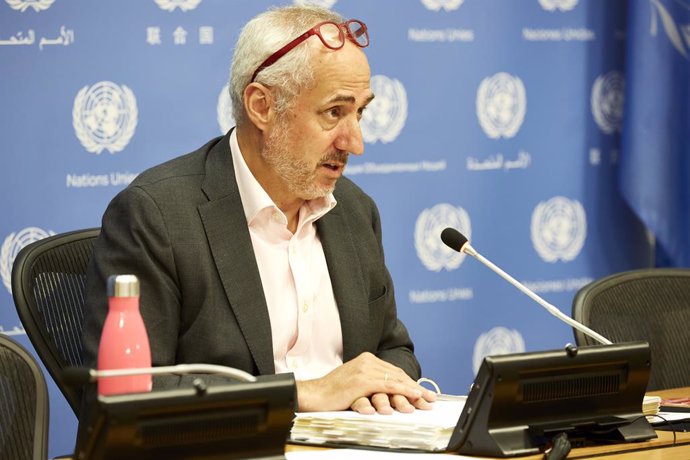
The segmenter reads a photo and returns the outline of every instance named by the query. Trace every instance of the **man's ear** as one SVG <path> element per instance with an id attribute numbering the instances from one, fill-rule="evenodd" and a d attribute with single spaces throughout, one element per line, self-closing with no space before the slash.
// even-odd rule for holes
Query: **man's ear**
<path id="1" fill-rule="evenodd" d="M 271 91 L 265 86 L 260 83 L 253 82 L 246 87 L 243 94 L 245 110 L 249 119 L 259 130 L 264 131 L 272 116 L 274 100 Z"/>

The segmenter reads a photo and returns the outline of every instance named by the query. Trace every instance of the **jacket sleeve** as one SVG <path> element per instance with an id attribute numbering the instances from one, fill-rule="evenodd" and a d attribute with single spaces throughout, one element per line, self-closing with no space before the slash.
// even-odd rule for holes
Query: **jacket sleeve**
<path id="1" fill-rule="evenodd" d="M 380 358 L 401 368 L 412 378 L 416 380 L 421 377 L 421 367 L 414 354 L 414 346 L 406 328 L 398 317 L 393 282 L 389 272 L 385 265 L 380 217 L 377 209 L 372 201 L 372 227 L 377 237 L 381 260 L 381 269 L 383 273 L 385 282 L 385 293 L 382 299 L 381 306 L 384 312 L 384 321 L 376 355 Z"/>
<path id="2" fill-rule="evenodd" d="M 148 332 L 154 366 L 170 365 L 175 363 L 176 342 L 180 315 L 180 295 L 174 258 L 163 217 L 156 204 L 143 189 L 133 186 L 125 189 L 114 198 L 104 214 L 100 236 L 95 245 L 87 274 L 84 324 L 83 331 L 83 357 L 85 365 L 96 367 L 100 335 L 108 309 L 106 287 L 108 276 L 115 274 L 132 274 L 138 276 L 140 283 L 140 310 Z"/>

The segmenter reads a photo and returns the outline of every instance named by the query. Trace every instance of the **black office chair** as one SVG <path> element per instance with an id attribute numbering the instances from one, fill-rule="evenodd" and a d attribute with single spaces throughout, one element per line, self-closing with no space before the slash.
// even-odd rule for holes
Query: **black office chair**
<path id="1" fill-rule="evenodd" d="M 92 251 L 94 242 L 100 232 L 99 227 L 54 235 L 32 243 L 23 248 L 15 259 L 12 274 L 12 291 L 18 314 L 29 337 L 37 353 L 67 400 L 76 415 L 79 411 L 82 390 L 66 384 L 63 378 L 63 370 L 70 366 L 78 366 L 82 364 L 81 351 L 82 347 L 81 338 L 86 270 Z"/>
<path id="2" fill-rule="evenodd" d="M 49 403 L 46 381 L 37 363 L 24 347 L 8 336 L 0 334 L 0 458 L 18 460 L 43 460 L 47 459 L 48 439 Z"/>
<path id="3" fill-rule="evenodd" d="M 650 343 L 652 364 L 648 390 L 656 390 L 690 386 L 690 354 L 687 349 L 690 344 L 690 269 L 666 269 L 658 268 L 629 271 L 611 275 L 595 281 L 579 289 L 573 301 L 573 318 L 591 328 L 613 342 L 646 341 Z M 597 342 L 575 329 L 575 340 L 578 345 L 592 345 Z"/>

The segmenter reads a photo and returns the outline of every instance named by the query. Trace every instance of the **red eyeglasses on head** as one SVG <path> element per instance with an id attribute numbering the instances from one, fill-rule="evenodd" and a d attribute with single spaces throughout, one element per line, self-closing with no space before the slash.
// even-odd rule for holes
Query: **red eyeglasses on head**
<path id="1" fill-rule="evenodd" d="M 367 27 L 362 21 L 352 19 L 340 24 L 330 21 L 321 22 L 305 32 L 269 56 L 255 71 L 250 82 L 254 82 L 259 72 L 272 65 L 291 50 L 311 36 L 317 35 L 325 47 L 334 50 L 338 50 L 344 46 L 346 38 L 359 47 L 362 48 L 369 46 L 369 39 Z"/>

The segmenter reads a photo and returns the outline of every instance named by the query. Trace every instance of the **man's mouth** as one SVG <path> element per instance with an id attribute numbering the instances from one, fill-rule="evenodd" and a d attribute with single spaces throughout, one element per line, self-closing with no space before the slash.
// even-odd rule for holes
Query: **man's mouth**
<path id="1" fill-rule="evenodd" d="M 326 162 L 321 165 L 333 171 L 337 171 L 344 167 L 344 164 L 340 163 L 332 162 Z"/>
<path id="2" fill-rule="evenodd" d="M 336 172 L 340 171 L 344 169 L 347 163 L 348 157 L 347 153 L 343 152 L 337 152 L 329 155 L 321 161 L 320 165 L 332 171 Z"/>

